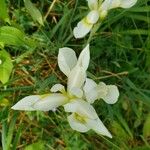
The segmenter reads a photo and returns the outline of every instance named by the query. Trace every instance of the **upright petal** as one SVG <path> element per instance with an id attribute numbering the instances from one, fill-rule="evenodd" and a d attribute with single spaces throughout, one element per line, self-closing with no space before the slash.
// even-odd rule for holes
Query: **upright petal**
<path id="1" fill-rule="evenodd" d="M 67 117 L 69 123 L 72 129 L 77 131 L 80 132 L 86 132 L 90 129 L 84 125 L 84 124 L 80 122 L 75 118 L 74 113 L 72 114 L 71 115 Z"/>
<path id="2" fill-rule="evenodd" d="M 119 91 L 117 87 L 118 86 L 112 85 L 107 85 L 107 89 L 108 89 L 106 96 L 104 97 L 103 98 L 104 101 L 109 104 L 113 104 L 117 102 L 119 95 Z"/>
<path id="3" fill-rule="evenodd" d="M 63 94 L 58 94 L 56 93 L 54 94 L 50 94 L 41 96 L 41 99 L 36 102 L 33 106 L 34 109 L 36 110 L 47 111 L 52 110 L 58 107 L 67 103 L 68 102 L 68 98 L 62 95 Z"/>
<path id="4" fill-rule="evenodd" d="M 10 108 L 16 110 L 21 110 L 32 111 L 37 110 L 33 107 L 36 102 L 40 100 L 40 95 L 30 95 L 32 96 L 28 96 L 24 98 L 19 101 L 12 107 Z"/>
<path id="5" fill-rule="evenodd" d="M 61 48 L 59 49 L 58 60 L 58 64 L 61 71 L 62 71 L 67 77 L 74 66 L 75 66 L 77 62 L 77 58 L 75 53 L 74 50 L 71 49 L 71 48 L 63 47 L 65 48 Z"/>
<path id="6" fill-rule="evenodd" d="M 112 135 L 111 134 L 102 122 L 99 118 L 94 120 L 90 119 L 87 119 L 86 121 L 87 127 L 91 128 L 92 129 L 97 133 L 102 135 L 107 136 L 110 138 L 112 138 Z"/>
<path id="7" fill-rule="evenodd" d="M 80 67 L 84 67 L 82 68 L 86 71 L 89 65 L 90 57 L 89 43 L 82 51 L 80 54 L 79 59 L 78 57 L 77 65 L 82 66 Z"/>
<path id="8" fill-rule="evenodd" d="M 83 92 L 80 88 L 72 87 L 74 88 L 70 89 L 70 94 L 78 98 L 82 98 L 83 96 Z"/>
<path id="9" fill-rule="evenodd" d="M 86 73 L 83 68 L 83 67 L 78 66 L 80 65 L 76 65 L 72 70 L 69 75 L 68 78 L 68 87 L 67 87 L 69 92 L 70 91 L 71 91 L 72 88 L 81 88 L 85 81 L 86 77 Z"/>
<path id="10" fill-rule="evenodd" d="M 98 9 L 98 0 L 87 0 L 89 8 L 92 10 L 94 10 Z"/>
<path id="11" fill-rule="evenodd" d="M 137 3 L 137 0 L 120 0 L 121 2 L 120 7 L 125 8 L 129 8 L 133 6 Z"/>
<path id="12" fill-rule="evenodd" d="M 65 89 L 63 85 L 59 84 L 54 84 L 56 85 L 53 85 L 51 89 L 50 90 L 50 91 L 56 93 L 54 92 L 58 92 L 58 91 L 63 93 L 64 91 L 65 93 Z"/>

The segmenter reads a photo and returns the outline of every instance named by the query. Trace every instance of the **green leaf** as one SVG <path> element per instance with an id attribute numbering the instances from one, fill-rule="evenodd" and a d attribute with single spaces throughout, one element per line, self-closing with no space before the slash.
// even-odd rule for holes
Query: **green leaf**
<path id="1" fill-rule="evenodd" d="M 10 57 L 9 52 L 8 54 L 5 50 L 1 50 L 0 53 L 0 81 L 4 84 L 8 81 L 12 71 L 13 66 L 12 61 Z"/>
<path id="2" fill-rule="evenodd" d="M 44 142 L 40 141 L 41 142 L 34 143 L 30 145 L 29 145 L 24 149 L 27 150 L 35 150 L 35 149 L 39 150 L 43 150 L 44 148 Z"/>
<path id="3" fill-rule="evenodd" d="M 31 16 L 33 20 L 38 22 L 39 24 L 44 25 L 43 22 L 42 16 L 39 10 L 32 4 L 30 0 L 24 0 L 24 3 L 27 10 Z"/>
<path id="4" fill-rule="evenodd" d="M 5 0 L 0 0 L 0 19 L 2 19 L 4 21 L 9 23 L 10 24 L 9 16 L 7 10 L 6 4 Z"/>
<path id="5" fill-rule="evenodd" d="M 146 138 L 150 137 L 150 113 L 147 117 L 147 118 L 144 124 L 143 131 L 143 136 Z"/>
<path id="6" fill-rule="evenodd" d="M 6 26 L 4 26 L 0 28 L 0 43 L 3 43 L 9 45 L 20 46 L 24 44 L 25 44 L 24 37 L 25 39 L 25 34 L 21 31 L 18 29 L 14 27 Z"/>

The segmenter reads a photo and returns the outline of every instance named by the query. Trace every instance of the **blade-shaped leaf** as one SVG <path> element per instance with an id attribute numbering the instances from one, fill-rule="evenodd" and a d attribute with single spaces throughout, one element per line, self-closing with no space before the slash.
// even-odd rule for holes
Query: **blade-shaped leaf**
<path id="1" fill-rule="evenodd" d="M 39 10 L 34 6 L 30 0 L 24 0 L 24 3 L 27 10 L 33 19 L 33 20 L 38 22 L 39 24 L 44 25 L 43 22 L 42 16 Z"/>
<path id="2" fill-rule="evenodd" d="M 12 71 L 13 66 L 9 53 L 8 54 L 5 50 L 1 50 L 0 53 L 0 81 L 4 84 L 8 81 Z"/>
<path id="3" fill-rule="evenodd" d="M 7 10 L 6 1 L 4 0 L 0 0 L 0 19 L 1 19 L 6 22 L 10 23 L 9 16 Z"/>
<path id="4" fill-rule="evenodd" d="M 14 27 L 6 26 L 4 26 L 0 28 L 0 43 L 5 43 L 3 44 L 9 45 L 20 46 L 25 44 L 25 39 L 24 41 L 25 35 L 22 31 L 21 31 L 18 29 Z"/>

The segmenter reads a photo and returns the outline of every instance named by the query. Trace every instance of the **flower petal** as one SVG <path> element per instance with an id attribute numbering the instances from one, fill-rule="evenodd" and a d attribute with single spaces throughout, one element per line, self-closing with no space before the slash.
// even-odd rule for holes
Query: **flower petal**
<path id="1" fill-rule="evenodd" d="M 84 67 L 80 67 L 79 65 L 75 65 L 77 66 L 73 68 L 68 77 L 68 91 L 71 91 L 72 88 L 81 88 L 85 81 L 86 77 L 86 73 L 83 68 Z"/>
<path id="2" fill-rule="evenodd" d="M 12 107 L 10 108 L 16 110 L 22 110 L 33 111 L 36 109 L 32 107 L 34 106 L 33 105 L 40 99 L 40 95 L 30 95 L 32 96 L 28 96 L 24 98 L 19 101 Z"/>
<path id="3" fill-rule="evenodd" d="M 107 129 L 100 119 L 99 118 L 94 120 L 90 119 L 87 119 L 86 122 L 87 126 L 92 129 L 97 133 L 102 135 L 107 136 L 111 138 L 112 138 L 112 135 L 111 134 Z"/>
<path id="4" fill-rule="evenodd" d="M 70 90 L 70 94 L 76 96 L 78 98 L 82 98 L 83 94 L 83 91 L 79 88 L 74 87 Z"/>
<path id="5" fill-rule="evenodd" d="M 118 86 L 112 85 L 107 85 L 107 90 L 108 88 L 107 94 L 104 98 L 103 96 L 103 99 L 106 103 L 111 104 L 113 104 L 117 102 L 119 95 L 119 91 L 117 87 Z"/>
<path id="6" fill-rule="evenodd" d="M 60 92 L 64 92 L 65 90 L 64 86 L 60 84 L 55 84 L 55 86 L 54 84 L 50 90 L 51 92 L 55 92 L 54 93 L 59 91 Z"/>
<path id="7" fill-rule="evenodd" d="M 125 8 L 129 8 L 133 6 L 137 3 L 137 0 L 121 0 L 121 2 L 120 7 Z"/>
<path id="8" fill-rule="evenodd" d="M 86 0 L 88 1 L 88 5 L 91 10 L 98 9 L 98 1 L 96 0 Z"/>
<path id="9" fill-rule="evenodd" d="M 97 10 L 94 10 L 90 11 L 86 17 L 86 22 L 90 24 L 94 24 L 98 21 L 99 17 L 99 12 Z"/>
<path id="10" fill-rule="evenodd" d="M 74 29 L 73 32 L 74 37 L 77 38 L 82 38 L 89 33 L 93 26 L 93 24 L 88 24 L 86 21 L 86 17 L 80 21 Z"/>
<path id="11" fill-rule="evenodd" d="M 74 116 L 74 114 L 71 114 L 71 115 L 67 117 L 69 123 L 72 129 L 77 131 L 80 132 L 86 132 L 90 129 L 84 125 L 85 124 L 81 123 L 77 120 L 76 119 Z"/>
<path id="12" fill-rule="evenodd" d="M 86 118 L 93 119 L 97 119 L 98 116 L 97 115 L 95 110 L 92 105 L 91 105 L 87 102 L 83 100 L 79 99 L 74 99 L 73 101 L 64 105 L 64 108 L 66 112 L 72 112 L 77 113 L 77 114 Z"/>
<path id="13" fill-rule="evenodd" d="M 41 96 L 41 99 L 36 102 L 33 107 L 34 107 L 34 109 L 43 111 L 47 111 L 52 110 L 58 107 L 59 106 L 66 104 L 68 102 L 68 98 L 62 95 L 63 94 L 58 94 L 56 93 L 54 94 L 50 94 Z"/>
<path id="14" fill-rule="evenodd" d="M 103 11 L 107 11 L 111 9 L 119 7 L 121 2 L 119 1 L 121 0 L 105 0 L 102 4 L 100 10 Z"/>
<path id="15" fill-rule="evenodd" d="M 92 103 L 97 99 L 98 95 L 98 94 L 95 88 L 97 87 L 97 86 L 96 82 L 91 79 L 87 78 L 86 77 L 86 81 L 83 88 L 86 100 L 90 103 Z"/>
<path id="16" fill-rule="evenodd" d="M 78 65 L 82 67 L 84 67 L 82 68 L 86 71 L 89 65 L 90 57 L 89 43 L 82 51 L 79 56 L 77 63 L 77 65 Z"/>
<path id="17" fill-rule="evenodd" d="M 63 47 L 65 48 L 61 48 L 59 49 L 58 60 L 58 64 L 61 71 L 62 71 L 67 77 L 74 66 L 75 66 L 77 62 L 77 58 L 75 53 L 74 50 L 71 49 L 71 48 Z"/>

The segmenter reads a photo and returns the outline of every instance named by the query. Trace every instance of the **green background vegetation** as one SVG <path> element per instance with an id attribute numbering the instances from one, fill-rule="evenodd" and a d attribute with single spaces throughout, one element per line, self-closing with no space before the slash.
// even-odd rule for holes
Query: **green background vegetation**
<path id="1" fill-rule="evenodd" d="M 4 84 L 0 83 L 0 113 L 1 149 L 6 150 L 34 150 L 64 150 L 105 150 L 109 149 L 114 150 L 146 150 L 150 149 L 150 63 L 150 2 L 147 0 L 139 0 L 135 6 L 129 9 L 117 9 L 111 10 L 99 29 L 92 38 L 90 46 L 91 54 L 91 59 L 88 71 L 88 76 L 98 82 L 103 81 L 109 84 L 115 84 L 119 87 L 120 93 L 119 101 L 113 105 L 109 105 L 101 101 L 97 101 L 94 106 L 99 116 L 111 132 L 113 136 L 112 139 L 101 137 L 92 131 L 82 134 L 72 130 L 67 122 L 65 113 L 61 107 L 55 112 L 50 111 L 46 113 L 42 112 L 28 112 L 11 110 L 10 107 L 23 97 L 28 95 L 48 93 L 52 85 L 59 83 L 66 85 L 66 78 L 59 69 L 57 63 L 57 59 L 58 49 L 65 46 L 73 48 L 79 54 L 86 43 L 88 36 L 83 39 L 76 40 L 73 36 L 72 30 L 80 19 L 85 16 L 88 11 L 86 0 L 59 0 L 55 1 L 51 0 L 31 0 L 40 11 L 44 19 L 44 26 L 39 24 L 27 11 L 22 0 L 9 0 L 6 2 L 9 15 L 4 14 L 7 19 L 1 18 L 0 26 L 9 26 L 14 27 L 24 32 L 25 40 L 21 39 L 15 41 L 5 42 L 5 49 L 11 56 L 13 63 L 13 69 L 9 81 Z M 3 48 L 2 40 L 0 41 L 1 48 Z"/>

